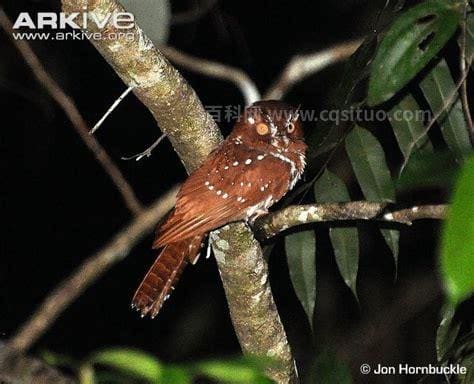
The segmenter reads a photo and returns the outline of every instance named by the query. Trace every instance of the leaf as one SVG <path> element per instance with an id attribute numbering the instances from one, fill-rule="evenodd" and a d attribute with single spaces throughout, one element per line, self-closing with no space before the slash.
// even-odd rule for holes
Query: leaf
<path id="1" fill-rule="evenodd" d="M 346 146 L 346 150 L 357 178 L 365 197 L 371 201 L 393 201 L 395 197 L 394 187 L 391 178 L 390 172 L 386 163 L 384 152 L 382 147 L 378 141 L 370 132 L 363 128 L 356 126 L 347 137 L 345 142 Z"/>
<path id="2" fill-rule="evenodd" d="M 450 211 L 443 230 L 441 250 L 441 274 L 447 295 L 452 303 L 456 304 L 471 295 L 474 290 L 474 201 L 474 157 L 471 157 L 466 163 L 462 170 L 454 192 Z"/>
<path id="3" fill-rule="evenodd" d="M 398 230 L 386 229 L 380 229 L 381 233 L 385 241 L 392 253 L 394 258 L 395 270 L 395 277 L 397 276 L 398 272 L 398 267 L 399 245 L 400 233 Z"/>
<path id="4" fill-rule="evenodd" d="M 171 8 L 168 0 L 142 0 L 138 1 L 134 0 L 119 0 L 126 10 L 133 13 L 137 23 L 145 32 L 148 37 L 152 40 L 155 45 L 163 45 L 168 39 L 171 16 Z"/>
<path id="5" fill-rule="evenodd" d="M 372 71 L 369 83 L 368 104 L 374 106 L 388 100 L 418 74 L 443 47 L 455 32 L 461 17 L 458 5 L 443 0 L 428 0 L 404 12 L 393 24 L 382 41 L 372 65 Z"/>
<path id="6" fill-rule="evenodd" d="M 78 362 L 76 361 L 72 358 L 66 355 L 61 354 L 45 350 L 40 353 L 41 358 L 49 365 L 59 367 L 64 367 L 73 368 L 78 366 Z"/>
<path id="7" fill-rule="evenodd" d="M 163 368 L 161 378 L 158 383 L 161 384 L 192 384 L 193 382 L 192 375 L 185 369 L 179 367 L 167 366 Z"/>
<path id="8" fill-rule="evenodd" d="M 273 382 L 264 376 L 263 370 L 265 365 L 268 365 L 268 361 L 264 364 L 256 359 L 242 358 L 244 359 L 239 359 L 224 361 L 209 361 L 200 363 L 195 366 L 196 371 L 201 375 L 203 375 L 220 383 L 226 383 L 259 384 L 270 384 Z"/>
<path id="9" fill-rule="evenodd" d="M 386 162 L 384 152 L 382 147 L 378 141 L 370 132 L 363 128 L 356 126 L 346 138 L 346 150 L 353 168 L 356 177 L 366 199 L 374 202 L 393 201 L 395 198 L 395 192 L 389 169 Z M 399 230 L 380 229 L 386 242 L 394 255 L 396 269 L 398 264 L 399 240 Z"/>
<path id="10" fill-rule="evenodd" d="M 159 361 L 152 356 L 143 352 L 136 350 L 124 348 L 110 348 L 98 352 L 92 355 L 88 361 L 93 364 L 98 364 L 113 368 L 134 377 L 154 383 L 161 379 L 163 369 Z"/>
<path id="11" fill-rule="evenodd" d="M 357 299 L 357 291 L 356 287 L 359 259 L 359 238 L 357 228 L 330 228 L 329 231 L 331 242 L 334 248 L 335 259 L 342 277 Z M 314 188 L 316 202 L 323 203 L 344 202 L 351 201 L 350 195 L 344 183 L 335 175 L 327 170 L 326 170 L 316 182 Z"/>
<path id="12" fill-rule="evenodd" d="M 308 317 L 311 328 L 313 324 L 313 318 L 316 294 L 316 239 L 313 231 L 304 231 L 285 236 L 285 246 L 290 276 L 294 288 L 297 296 L 303 307 Z"/>
<path id="13" fill-rule="evenodd" d="M 459 375 L 458 378 L 459 379 L 461 384 L 472 384 L 474 381 L 474 356 L 472 355 L 466 358 L 462 361 L 460 365 L 467 368 L 467 371 L 465 375 Z"/>
<path id="14" fill-rule="evenodd" d="M 375 54 L 378 41 L 377 36 L 371 35 L 365 39 L 361 45 L 357 50 L 349 59 L 345 66 L 344 72 L 335 95 L 335 107 L 332 111 L 348 111 L 352 108 L 362 105 L 363 99 L 366 95 L 365 87 L 360 86 L 365 83 L 370 74 L 370 64 Z M 309 147 L 308 158 L 310 160 L 332 151 L 343 140 L 345 132 L 349 131 L 354 126 L 354 119 L 340 121 L 331 117 L 330 121 L 318 120 L 317 128 L 310 131 L 306 140 Z M 312 167 L 314 162 L 310 161 L 309 166 Z"/>
<path id="15" fill-rule="evenodd" d="M 451 189 L 459 169 L 459 165 L 455 160 L 451 152 L 445 152 L 425 153 L 415 152 L 411 157 L 399 178 L 396 184 L 397 189 L 401 191 L 410 190 L 417 188 L 423 188 L 436 187 L 440 188 Z"/>
<path id="16" fill-rule="evenodd" d="M 438 361 L 441 362 L 445 358 L 446 354 L 453 345 L 458 335 L 462 323 L 453 324 L 453 320 L 455 313 L 455 307 L 450 303 L 446 303 L 443 307 L 441 311 L 441 315 L 442 319 L 440 324 L 437 330 L 436 341 L 436 349 Z"/>
<path id="17" fill-rule="evenodd" d="M 472 148 L 464 115 L 460 99 L 459 98 L 439 117 L 438 121 L 443 137 L 451 151 L 453 151 L 458 161 L 462 162 L 468 157 L 467 153 Z M 434 114 L 436 114 L 445 109 L 457 87 L 452 78 L 448 65 L 445 60 L 441 60 L 425 77 L 421 82 L 420 86 L 426 99 Z"/>
<path id="18" fill-rule="evenodd" d="M 430 152 L 434 149 L 428 136 L 426 135 L 422 117 L 420 114 L 425 111 L 422 111 L 412 94 L 408 94 L 396 105 L 389 111 L 389 119 L 401 151 L 407 160 L 415 149 L 424 152 Z"/>
<path id="19" fill-rule="evenodd" d="M 81 365 L 79 369 L 78 375 L 79 383 L 82 384 L 95 384 L 96 382 L 95 373 L 92 365 L 86 363 L 82 365 Z"/>

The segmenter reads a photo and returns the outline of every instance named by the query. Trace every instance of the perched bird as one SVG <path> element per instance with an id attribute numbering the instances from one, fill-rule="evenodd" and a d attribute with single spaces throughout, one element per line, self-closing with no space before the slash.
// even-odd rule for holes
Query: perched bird
<path id="1" fill-rule="evenodd" d="M 296 183 L 304 172 L 306 145 L 303 139 L 303 134 L 298 110 L 280 101 L 269 100 L 256 102 L 245 110 L 237 121 L 231 133 L 221 145 L 212 152 L 200 167 L 189 176 L 180 189 L 175 207 L 157 233 L 152 249 L 163 249 L 135 293 L 132 304 L 143 316 L 149 314 L 154 318 L 169 295 L 187 263 L 197 263 L 202 243 L 207 233 L 228 223 L 238 221 L 252 221 L 257 217 L 267 212 L 268 208 L 281 199 Z"/>

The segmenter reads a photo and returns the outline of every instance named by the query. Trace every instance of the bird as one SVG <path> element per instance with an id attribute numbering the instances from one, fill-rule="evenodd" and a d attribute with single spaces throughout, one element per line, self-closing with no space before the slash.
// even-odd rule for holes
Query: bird
<path id="1" fill-rule="evenodd" d="M 152 249 L 161 251 L 136 291 L 132 300 L 132 307 L 141 313 L 142 318 L 148 315 L 153 319 L 158 314 L 165 300 L 167 300 L 187 264 L 195 264 L 199 257 L 203 242 L 209 232 L 232 222 L 243 221 L 251 223 L 259 216 L 267 213 L 269 208 L 293 188 L 304 172 L 306 149 L 299 109 L 277 100 L 265 100 L 256 102 L 245 108 L 238 118 L 230 134 L 183 183 L 177 195 L 175 207 L 157 230 Z"/>

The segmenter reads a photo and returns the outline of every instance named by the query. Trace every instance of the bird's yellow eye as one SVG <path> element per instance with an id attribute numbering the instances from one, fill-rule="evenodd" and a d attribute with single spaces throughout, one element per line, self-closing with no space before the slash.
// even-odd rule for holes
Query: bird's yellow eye
<path id="1" fill-rule="evenodd" d="M 292 122 L 290 122 L 287 127 L 287 132 L 291 134 L 292 133 L 294 132 L 296 127 L 294 123 Z"/>
<path id="2" fill-rule="evenodd" d="M 267 124 L 263 123 L 258 123 L 256 126 L 256 130 L 259 135 L 265 135 L 269 133 L 269 128 Z"/>

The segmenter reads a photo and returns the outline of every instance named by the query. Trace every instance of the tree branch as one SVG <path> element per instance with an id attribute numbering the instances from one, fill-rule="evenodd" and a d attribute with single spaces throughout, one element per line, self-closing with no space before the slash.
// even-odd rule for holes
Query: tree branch
<path id="1" fill-rule="evenodd" d="M 344 60 L 351 56 L 358 48 L 363 40 L 355 40 L 357 41 L 348 42 L 337 45 L 322 51 L 309 54 L 299 55 L 295 55 L 289 62 L 276 81 L 272 84 L 264 95 L 264 99 L 281 99 L 293 85 L 307 77 L 316 73 L 329 66 Z"/>
<path id="2" fill-rule="evenodd" d="M 274 213 L 263 216 L 256 220 L 254 229 L 259 237 L 266 239 L 273 237 L 281 232 L 293 227 L 310 223 L 337 221 L 366 220 L 376 220 L 411 225 L 413 220 L 426 219 L 444 219 L 448 207 L 445 205 L 429 205 L 415 206 L 407 209 L 395 210 L 388 209 L 391 205 L 387 203 L 378 203 L 363 201 L 356 201 L 345 203 L 315 204 L 294 206 L 290 206 Z"/>
<path id="3" fill-rule="evenodd" d="M 101 39 L 90 39 L 91 42 L 113 68 L 127 86 L 132 87 L 135 95 L 151 112 L 160 126 L 162 132 L 166 134 L 188 171 L 196 169 L 207 156 L 222 140 L 222 136 L 211 116 L 205 110 L 194 91 L 178 72 L 138 26 L 127 30 L 127 33 L 134 33 L 133 39 L 123 37 L 115 39 L 108 38 L 109 34 L 120 35 L 119 31 L 109 21 L 103 29 L 99 29 L 94 22 L 92 15 L 103 20 L 101 15 L 125 12 L 124 8 L 117 2 L 113 0 L 96 0 L 87 2 L 88 28 L 88 33 L 101 34 L 105 37 Z M 85 0 L 62 0 L 63 10 L 69 13 L 73 12 L 84 13 Z"/>
<path id="4" fill-rule="evenodd" d="M 276 359 L 280 362 L 279 366 L 269 369 L 268 375 L 278 383 L 297 383 L 298 380 L 290 348 L 272 294 L 268 277 L 268 266 L 263 255 L 261 247 L 254 237 L 249 235 L 250 230 L 245 224 L 240 223 L 226 226 L 211 233 L 213 249 L 225 290 L 234 327 L 242 348 L 245 353 L 261 356 L 268 356 Z"/>
<path id="5" fill-rule="evenodd" d="M 25 40 L 14 40 L 12 33 L 12 24 L 2 7 L 0 7 L 0 25 L 6 32 L 32 71 L 38 82 L 43 85 L 52 98 L 59 104 L 72 124 L 74 128 L 88 148 L 95 156 L 97 160 L 111 179 L 120 193 L 126 205 L 131 212 L 136 215 L 141 212 L 142 207 L 135 194 L 132 188 L 126 180 L 120 170 L 106 152 L 97 140 L 89 134 L 89 129 L 84 119 L 77 108 L 73 100 L 69 97 L 49 74 L 45 69 L 34 52 Z"/>
<path id="6" fill-rule="evenodd" d="M 174 63 L 188 70 L 206 75 L 207 76 L 232 82 L 238 87 L 242 94 L 246 105 L 249 105 L 256 101 L 260 100 L 261 96 L 259 91 L 255 84 L 245 72 L 237 68 L 220 63 L 214 62 L 189 55 L 182 52 L 172 47 L 166 46 L 168 47 L 160 47 L 160 50 L 164 53 L 166 57 Z"/>
<path id="7" fill-rule="evenodd" d="M 57 384 L 74 384 L 77 382 L 71 378 L 64 376 L 55 369 L 47 365 L 43 362 L 37 359 L 23 356 L 16 351 L 11 349 L 4 345 L 0 345 L 0 383 L 5 384 L 36 384 L 40 383 Z"/>
<path id="8" fill-rule="evenodd" d="M 38 307 L 36 311 L 31 317 L 17 332 L 9 341 L 8 346 L 16 351 L 23 352 L 27 350 L 46 332 L 56 319 L 83 291 L 104 274 L 107 270 L 127 256 L 130 251 L 144 236 L 153 231 L 158 221 L 173 207 L 178 187 L 174 187 L 152 205 L 134 218 L 132 222 L 123 229 L 107 244 L 95 254 L 90 257 L 68 277 L 54 289 Z"/>
<path id="9" fill-rule="evenodd" d="M 137 25 L 128 31 L 134 33 L 136 39 L 127 38 L 92 40 L 92 42 L 105 59 L 115 70 L 127 86 L 133 86 L 135 95 L 150 109 L 161 129 L 167 136 L 189 172 L 197 168 L 222 139 L 221 134 L 212 118 L 204 109 L 194 91 L 174 68 L 169 63 L 161 52 L 155 48 L 149 39 Z M 261 351 L 261 344 L 268 347 L 266 353 L 273 354 L 274 359 L 281 361 L 282 365 L 269 371 L 268 375 L 279 383 L 294 383 L 296 375 L 293 360 L 283 328 L 271 294 L 267 295 L 267 306 L 259 312 L 263 324 L 279 324 L 271 335 L 234 318 L 236 313 L 247 313 L 248 309 L 247 300 L 236 300 L 243 287 L 237 290 L 234 284 L 225 280 L 237 274 L 241 285 L 262 295 L 271 291 L 264 269 L 250 271 L 235 269 L 233 260 L 237 260 L 244 254 L 264 261 L 258 244 L 254 241 L 252 231 L 236 223 L 229 226 L 226 236 L 239 235 L 241 246 L 220 251 L 226 262 L 219 265 L 220 270 L 237 335 L 247 334 L 246 340 L 240 340 L 245 352 Z M 115 13 L 125 11 L 115 0 L 95 0 L 88 3 L 87 13 L 89 17 Z M 84 0 L 62 0 L 63 11 L 83 13 Z M 88 32 L 108 34 L 117 32 L 109 22 L 101 32 L 89 19 Z M 260 282 L 258 286 L 254 286 L 256 281 Z M 287 348 L 281 348 L 284 343 Z"/>

